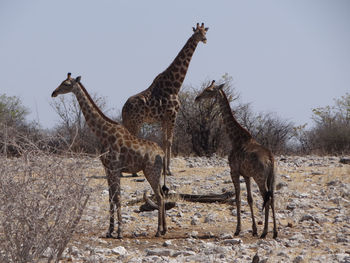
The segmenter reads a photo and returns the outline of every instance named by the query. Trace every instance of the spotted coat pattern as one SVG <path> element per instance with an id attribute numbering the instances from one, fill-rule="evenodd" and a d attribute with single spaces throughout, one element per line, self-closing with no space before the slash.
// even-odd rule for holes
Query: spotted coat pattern
<path id="1" fill-rule="evenodd" d="M 206 32 L 209 30 L 202 25 L 197 24 L 197 28 L 192 28 L 194 32 L 174 60 L 165 71 L 159 74 L 153 81 L 149 88 L 129 98 L 123 107 L 122 114 L 123 123 L 128 130 L 134 135 L 138 134 L 143 123 L 160 123 L 162 130 L 162 143 L 166 158 L 166 170 L 167 174 L 171 174 L 169 166 L 170 162 L 171 148 L 173 137 L 175 122 L 180 105 L 178 94 L 185 77 L 192 57 L 197 46 L 200 41 L 206 43 Z"/>
<path id="2" fill-rule="evenodd" d="M 96 105 L 84 87 L 80 82 L 80 77 L 72 78 L 69 72 L 67 79 L 62 82 L 58 88 L 53 91 L 52 97 L 71 92 L 76 96 L 87 123 L 90 128 L 99 140 L 100 144 L 101 155 L 100 159 L 105 169 L 109 188 L 110 218 L 110 225 L 107 233 L 107 237 L 111 237 L 114 230 L 114 211 L 117 210 L 118 228 L 118 238 L 122 238 L 121 193 L 120 180 L 121 172 L 133 173 L 142 170 L 146 178 L 150 184 L 155 194 L 159 208 L 158 213 L 158 229 L 156 235 L 157 237 L 166 233 L 165 205 L 164 200 L 164 194 L 160 186 L 160 181 L 164 167 L 164 152 L 156 143 L 139 138 L 133 135 L 121 124 L 106 117 Z"/>

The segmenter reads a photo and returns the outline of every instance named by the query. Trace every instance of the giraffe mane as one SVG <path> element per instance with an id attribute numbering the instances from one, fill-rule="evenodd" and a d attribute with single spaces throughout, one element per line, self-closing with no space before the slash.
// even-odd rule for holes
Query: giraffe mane
<path id="1" fill-rule="evenodd" d="M 90 95 L 85 88 L 82 83 L 78 82 L 77 83 L 80 87 L 83 92 L 90 102 L 95 109 L 104 120 L 113 124 L 116 124 L 121 125 L 118 122 L 114 121 L 105 115 L 99 108 L 93 100 Z"/>
<path id="2" fill-rule="evenodd" d="M 232 117 L 233 117 L 234 122 L 236 123 L 237 127 L 239 127 L 244 135 L 246 139 L 251 139 L 252 137 L 251 133 L 239 123 L 233 113 L 231 108 L 230 107 L 230 112 Z M 227 96 L 224 91 L 220 89 L 219 91 L 223 97 L 223 98 L 228 106 L 228 108 L 230 104 L 228 99 Z"/>

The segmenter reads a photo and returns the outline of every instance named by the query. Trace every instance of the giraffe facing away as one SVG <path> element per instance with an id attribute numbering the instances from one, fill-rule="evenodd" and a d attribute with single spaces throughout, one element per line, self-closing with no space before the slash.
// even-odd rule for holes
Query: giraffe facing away
<path id="1" fill-rule="evenodd" d="M 166 70 L 159 74 L 153 81 L 149 88 L 129 98 L 123 107 L 122 112 L 123 125 L 133 134 L 137 136 L 143 123 L 160 123 L 162 130 L 162 143 L 166 158 L 165 165 L 167 174 L 171 174 L 169 166 L 170 164 L 171 149 L 175 122 L 180 104 L 178 94 L 185 77 L 192 57 L 199 42 L 207 43 L 206 34 L 208 30 L 202 22 L 201 26 L 197 23 L 196 28 L 193 28 L 193 33 L 176 57 Z"/>
<path id="2" fill-rule="evenodd" d="M 252 225 L 253 235 L 257 236 L 257 229 L 254 216 L 253 207 L 253 201 L 251 191 L 251 183 L 250 179 L 253 178 L 257 184 L 264 201 L 263 206 L 265 210 L 265 218 L 264 229 L 261 238 L 265 238 L 268 231 L 269 208 L 271 206 L 273 217 L 273 237 L 276 238 L 278 234 L 277 232 L 274 205 L 274 183 L 275 179 L 274 166 L 274 158 L 271 151 L 261 145 L 253 138 L 249 132 L 238 123 L 233 114 L 227 97 L 223 90 L 224 84 L 216 86 L 214 81 L 209 85 L 202 93 L 196 97 L 195 101 L 198 102 L 203 99 L 215 98 L 219 104 L 223 122 L 232 145 L 231 151 L 229 157 L 229 162 L 231 173 L 231 177 L 235 188 L 237 212 L 237 225 L 235 235 L 239 234 L 241 230 L 241 219 L 240 215 L 241 211 L 240 184 L 240 175 L 243 176 L 246 184 L 248 204 L 249 204 L 252 218 Z"/>
<path id="3" fill-rule="evenodd" d="M 111 238 L 114 230 L 114 211 L 117 210 L 117 218 L 118 226 L 117 237 L 122 238 L 121 192 L 120 178 L 121 172 L 133 173 L 142 170 L 146 178 L 150 184 L 156 196 L 158 207 L 158 228 L 155 236 L 164 235 L 167 230 L 166 226 L 165 211 L 164 194 L 160 186 L 160 181 L 164 167 L 164 152 L 156 143 L 135 137 L 122 125 L 106 117 L 96 105 L 80 81 L 80 76 L 74 79 L 69 72 L 67 77 L 52 94 L 52 97 L 72 92 L 76 97 L 86 120 L 87 124 L 99 140 L 101 149 L 101 161 L 105 169 L 107 179 L 109 188 L 110 220 L 109 228 L 106 236 Z"/>

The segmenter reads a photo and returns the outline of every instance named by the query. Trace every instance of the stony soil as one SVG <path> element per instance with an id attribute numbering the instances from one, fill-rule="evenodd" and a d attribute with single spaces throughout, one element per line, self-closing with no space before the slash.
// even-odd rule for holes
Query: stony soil
<path id="1" fill-rule="evenodd" d="M 97 159 L 93 161 L 89 176 L 96 190 L 80 223 L 78 232 L 74 236 L 66 250 L 64 262 L 233 262 L 252 262 L 253 255 L 258 254 L 261 262 L 350 262 L 350 165 L 340 164 L 338 157 L 317 157 L 277 156 L 276 161 L 276 209 L 279 235 L 277 239 L 272 238 L 272 222 L 271 218 L 268 236 L 264 240 L 251 235 L 251 217 L 246 199 L 245 184 L 241 180 L 242 198 L 242 231 L 238 237 L 234 236 L 236 221 L 236 207 L 232 204 L 211 204 L 193 203 L 176 199 L 177 206 L 167 212 L 168 233 L 163 237 L 154 237 L 157 226 L 157 211 L 137 213 L 139 208 L 144 190 L 152 191 L 142 175 L 137 178 L 127 176 L 122 179 L 122 188 L 123 240 L 104 238 L 108 225 L 108 192 L 102 166 Z M 168 177 L 168 184 L 172 190 L 178 193 L 205 194 L 214 193 L 218 194 L 228 190 L 233 191 L 227 160 L 218 157 L 208 158 L 187 157 L 172 159 L 173 176 Z M 253 182 L 253 194 L 256 218 L 259 223 L 257 232 L 262 233 L 263 224 L 262 200 Z"/>

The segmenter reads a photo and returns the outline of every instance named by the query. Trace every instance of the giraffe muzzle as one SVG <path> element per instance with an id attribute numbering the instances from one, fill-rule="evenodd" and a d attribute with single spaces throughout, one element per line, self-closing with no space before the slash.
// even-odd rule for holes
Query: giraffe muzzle
<path id="1" fill-rule="evenodd" d="M 51 95 L 51 97 L 57 97 L 57 95 L 56 91 L 53 91 Z"/>

